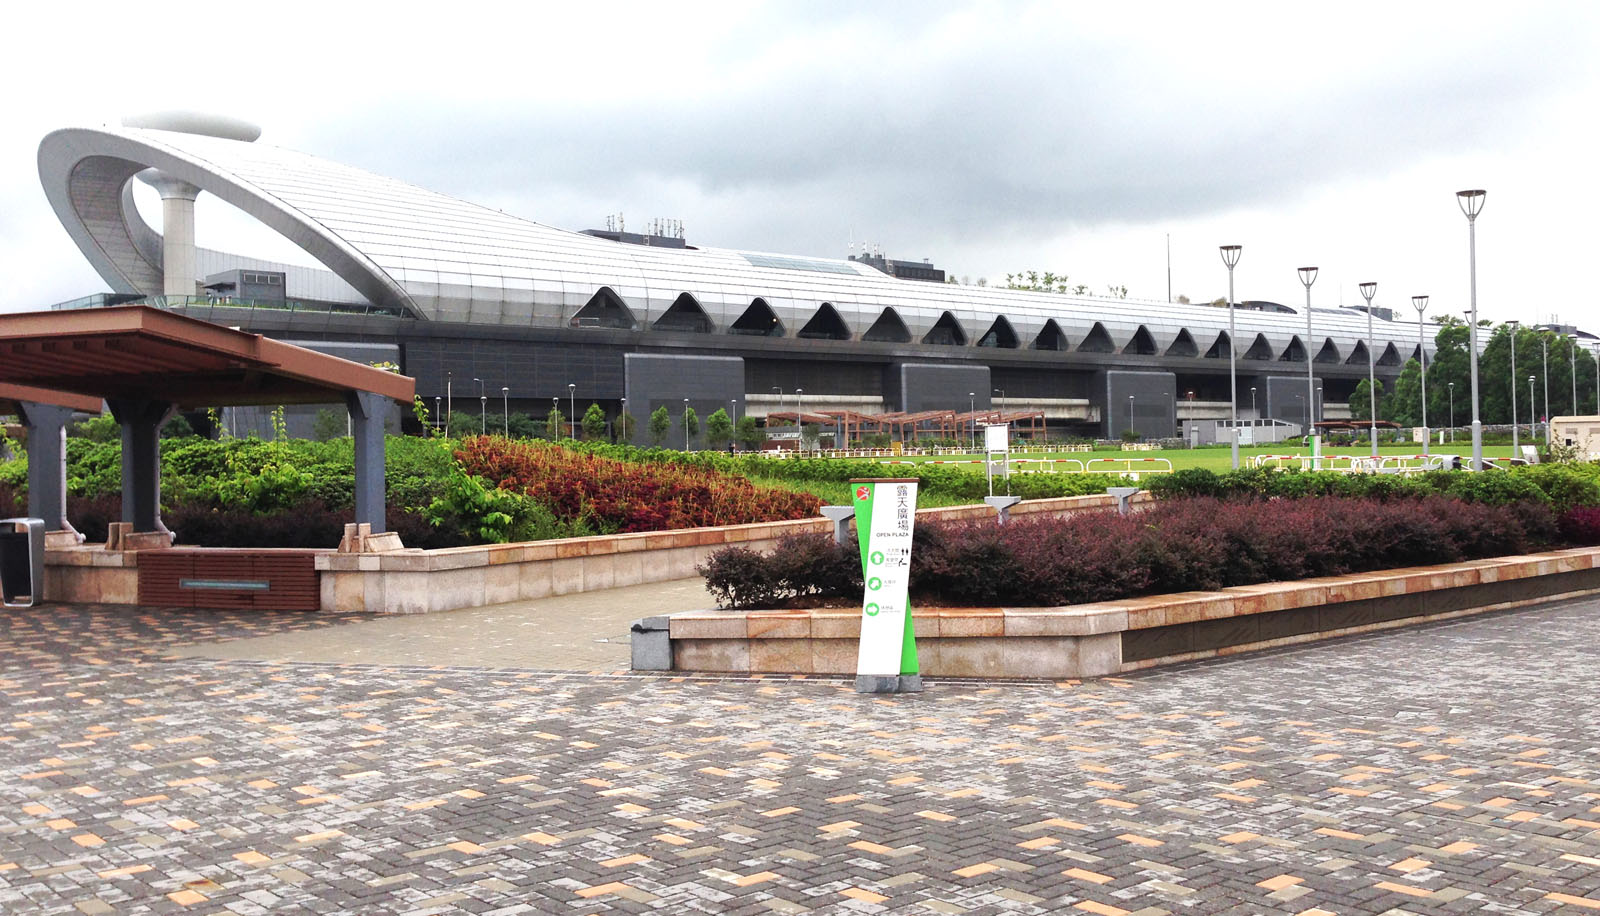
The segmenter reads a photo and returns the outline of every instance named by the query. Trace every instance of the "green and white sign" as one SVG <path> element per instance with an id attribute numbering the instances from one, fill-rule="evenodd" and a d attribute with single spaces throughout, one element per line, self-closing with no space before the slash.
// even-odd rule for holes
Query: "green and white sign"
<path id="1" fill-rule="evenodd" d="M 908 591 L 917 486 L 916 479 L 875 479 L 851 481 L 864 576 L 863 611 L 857 670 L 857 689 L 866 692 L 920 690 L 920 678 Z"/>

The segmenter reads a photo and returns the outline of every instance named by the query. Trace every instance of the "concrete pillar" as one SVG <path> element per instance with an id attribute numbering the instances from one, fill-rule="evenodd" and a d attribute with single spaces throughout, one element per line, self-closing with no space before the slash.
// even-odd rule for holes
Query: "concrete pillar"
<path id="1" fill-rule="evenodd" d="M 374 534 L 386 531 L 386 463 L 384 417 L 386 397 L 370 392 L 353 392 L 346 395 L 354 442 L 354 462 L 356 523 L 369 523 Z"/>
<path id="2" fill-rule="evenodd" d="M 194 215 L 194 206 L 200 188 L 154 169 L 147 169 L 137 175 L 141 180 L 157 189 L 163 201 L 163 296 L 194 297 L 198 272 Z"/>
<path id="3" fill-rule="evenodd" d="M 122 476 L 123 480 L 122 521 L 132 524 L 134 533 L 151 532 L 171 533 L 160 519 L 160 456 L 159 435 L 161 427 L 175 410 L 176 405 L 171 402 L 127 399 L 108 399 L 107 403 L 121 427 L 122 441 Z"/>
<path id="4" fill-rule="evenodd" d="M 80 544 L 83 539 L 66 518 L 66 469 L 65 438 L 66 426 L 73 412 L 71 408 L 19 400 L 18 405 L 27 434 L 26 450 L 28 457 L 28 516 L 44 519 L 46 532 L 59 531 L 70 532 Z"/>

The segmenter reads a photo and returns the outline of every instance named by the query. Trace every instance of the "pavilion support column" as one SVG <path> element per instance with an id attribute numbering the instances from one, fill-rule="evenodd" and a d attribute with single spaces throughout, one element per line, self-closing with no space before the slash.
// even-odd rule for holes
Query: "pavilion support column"
<path id="1" fill-rule="evenodd" d="M 160 457 L 159 436 L 160 428 L 175 410 L 176 405 L 166 401 L 119 399 L 106 401 L 121 427 L 123 492 L 122 521 L 131 523 L 133 533 L 155 532 L 171 535 L 160 517 Z"/>
<path id="2" fill-rule="evenodd" d="M 27 433 L 26 451 L 28 458 L 28 515 L 45 520 L 45 532 L 68 532 L 73 542 L 82 543 L 84 537 L 75 530 L 66 517 L 66 470 L 65 439 L 66 425 L 74 412 L 71 408 L 21 400 L 18 404 Z"/>
<path id="3" fill-rule="evenodd" d="M 384 417 L 387 398 L 374 392 L 356 391 L 347 394 L 347 403 L 354 439 L 354 461 L 356 522 L 370 524 L 373 535 L 386 531 L 386 463 Z"/>

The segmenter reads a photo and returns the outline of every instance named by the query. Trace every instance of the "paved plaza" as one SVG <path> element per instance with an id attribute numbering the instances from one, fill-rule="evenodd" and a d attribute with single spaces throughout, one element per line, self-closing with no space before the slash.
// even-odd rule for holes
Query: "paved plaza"
<path id="1" fill-rule="evenodd" d="M 260 660 L 267 648 L 355 642 L 370 617 L 49 607 L 0 616 L 0 912 L 8 913 L 962 913 L 1600 913 L 1600 603 L 1586 600 L 1085 684 L 934 682 L 924 695 L 869 699 L 832 679 L 691 679 L 466 666 L 475 656 L 457 638 L 435 666 Z"/>

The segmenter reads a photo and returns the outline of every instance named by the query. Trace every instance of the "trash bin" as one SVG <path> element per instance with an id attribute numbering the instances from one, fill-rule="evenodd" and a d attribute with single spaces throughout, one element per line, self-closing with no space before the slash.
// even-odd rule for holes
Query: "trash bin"
<path id="1" fill-rule="evenodd" d="M 45 522 L 37 518 L 13 518 L 0 521 L 0 597 L 5 607 L 30 607 L 42 598 L 45 546 Z"/>

